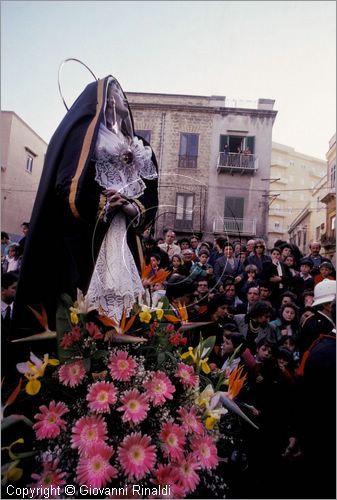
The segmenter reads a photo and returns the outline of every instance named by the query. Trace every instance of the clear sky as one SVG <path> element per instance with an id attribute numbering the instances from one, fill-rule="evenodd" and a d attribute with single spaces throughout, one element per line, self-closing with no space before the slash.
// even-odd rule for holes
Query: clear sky
<path id="1" fill-rule="evenodd" d="M 75 57 L 86 63 L 99 78 L 112 74 L 118 79 L 125 91 L 202 95 L 221 95 L 240 100 L 255 100 L 260 97 L 275 99 L 274 109 L 278 111 L 273 130 L 273 140 L 295 148 L 299 152 L 325 159 L 329 141 L 336 129 L 336 3 L 332 1 L 206 1 L 28 1 L 11 1 L 1 1 L 1 109 L 16 111 L 47 143 L 66 111 L 58 92 L 58 67 L 65 58 Z M 68 63 L 62 68 L 61 81 L 65 97 L 69 105 L 92 79 L 89 72 L 75 63 Z"/>

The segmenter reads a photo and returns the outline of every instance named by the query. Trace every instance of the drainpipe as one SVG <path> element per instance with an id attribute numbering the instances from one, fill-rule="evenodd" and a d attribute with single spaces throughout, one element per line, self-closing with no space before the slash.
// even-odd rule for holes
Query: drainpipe
<path id="1" fill-rule="evenodd" d="M 166 112 L 162 112 L 161 116 L 161 120 L 160 141 L 160 149 L 159 156 L 160 154 L 158 177 L 159 177 L 158 182 L 158 198 L 160 202 L 161 182 L 161 176 L 163 165 L 163 158 L 164 144 L 165 124 Z M 157 227 L 155 233 L 157 236 Z"/>

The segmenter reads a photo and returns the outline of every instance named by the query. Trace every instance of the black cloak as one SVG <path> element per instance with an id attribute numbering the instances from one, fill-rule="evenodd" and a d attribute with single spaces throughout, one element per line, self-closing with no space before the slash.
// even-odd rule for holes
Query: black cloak
<path id="1" fill-rule="evenodd" d="M 104 189 L 95 180 L 95 166 L 94 155 L 99 126 L 103 118 L 109 76 L 88 85 L 69 110 L 55 132 L 48 147 L 41 178 L 33 210 L 17 290 L 13 313 L 12 328 L 12 338 L 22 338 L 42 330 L 27 305 L 39 310 L 42 304 L 47 311 L 49 326 L 54 331 L 56 311 L 60 294 L 67 293 L 75 300 L 78 288 L 86 295 L 101 244 L 109 225 L 109 219 L 105 221 L 103 215 L 106 198 L 103 194 Z M 158 204 L 158 180 L 143 179 L 146 186 L 144 193 L 135 201 L 141 214 L 138 226 L 128 225 L 127 241 L 139 269 L 142 259 L 139 235 L 155 218 Z M 157 162 L 153 152 L 152 161 L 157 169 Z M 131 123 L 133 128 L 132 114 L 129 107 Z"/>

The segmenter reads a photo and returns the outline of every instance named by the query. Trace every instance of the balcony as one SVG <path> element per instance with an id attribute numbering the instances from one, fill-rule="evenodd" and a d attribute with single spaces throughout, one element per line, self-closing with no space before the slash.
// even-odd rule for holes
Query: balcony
<path id="1" fill-rule="evenodd" d="M 179 168 L 194 169 L 197 167 L 197 156 L 185 155 L 180 155 L 179 158 L 178 166 Z"/>
<path id="2" fill-rule="evenodd" d="M 226 218 L 217 217 L 213 219 L 213 232 L 216 233 L 232 234 L 239 235 L 239 234 L 243 235 L 252 236 L 256 235 L 256 219 L 251 220 L 247 219 Z"/>
<path id="3" fill-rule="evenodd" d="M 321 243 L 324 248 L 335 247 L 336 245 L 336 237 L 335 230 L 331 230 L 330 234 L 326 233 L 322 234 L 321 237 Z"/>
<path id="4" fill-rule="evenodd" d="M 253 174 L 258 170 L 258 160 L 257 156 L 253 154 L 249 154 L 229 153 L 219 152 L 217 160 L 217 172 L 228 172 L 233 175 L 236 172 L 242 174 L 248 173 Z"/>

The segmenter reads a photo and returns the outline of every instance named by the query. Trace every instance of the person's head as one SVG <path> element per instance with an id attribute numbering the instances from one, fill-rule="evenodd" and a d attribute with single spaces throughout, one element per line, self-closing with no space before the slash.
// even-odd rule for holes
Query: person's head
<path id="1" fill-rule="evenodd" d="M 260 299 L 262 301 L 268 301 L 272 293 L 272 286 L 270 282 L 264 281 L 260 281 L 259 285 Z"/>
<path id="2" fill-rule="evenodd" d="M 288 303 L 290 304 L 284 304 L 282 307 L 281 305 L 280 314 L 282 322 L 289 324 L 293 323 L 293 322 L 297 321 L 298 309 L 296 305 L 292 303 Z"/>
<path id="3" fill-rule="evenodd" d="M 253 278 L 255 279 L 257 272 L 257 266 L 254 265 L 254 264 L 250 264 L 245 267 L 245 271 L 247 275 L 248 278 Z"/>
<path id="4" fill-rule="evenodd" d="M 14 301 L 15 297 L 18 279 L 18 275 L 16 273 L 12 272 L 7 272 L 9 273 L 4 273 L 1 278 L 1 298 L 3 302 L 9 305 L 10 304 Z"/>
<path id="5" fill-rule="evenodd" d="M 290 291 L 286 291 L 280 296 L 281 300 L 281 306 L 286 305 L 284 304 L 296 303 L 297 301 L 297 295 L 294 293 Z"/>
<path id="6" fill-rule="evenodd" d="M 188 239 L 187 238 L 183 238 L 179 240 L 178 243 L 181 249 L 182 250 L 190 248 L 190 243 Z"/>
<path id="7" fill-rule="evenodd" d="M 8 257 L 10 258 L 14 258 L 16 259 L 19 255 L 19 245 L 15 243 L 12 243 L 8 248 Z"/>
<path id="8" fill-rule="evenodd" d="M 314 291 L 312 290 L 305 290 L 302 295 L 302 298 L 304 307 L 311 307 L 314 301 Z"/>
<path id="9" fill-rule="evenodd" d="M 228 258 L 232 258 L 233 256 L 234 250 L 232 245 L 228 243 L 227 243 L 224 248 L 223 250 L 224 256 Z"/>
<path id="10" fill-rule="evenodd" d="M 283 347 L 287 349 L 292 353 L 294 353 L 297 347 L 295 339 L 292 335 L 285 335 L 284 337 L 283 335 L 280 341 L 280 347 Z"/>
<path id="11" fill-rule="evenodd" d="M 309 245 L 310 253 L 310 254 L 314 256 L 315 257 L 319 255 L 321 248 L 321 244 L 318 242 L 313 242 Z"/>
<path id="12" fill-rule="evenodd" d="M 244 345 L 245 341 L 244 335 L 238 332 L 236 326 L 231 324 L 227 324 L 229 325 L 224 325 L 223 336 L 223 344 L 222 349 L 224 354 L 228 356 L 232 355 L 236 349 L 240 346 Z"/>
<path id="13" fill-rule="evenodd" d="M 208 307 L 208 311 L 212 319 L 215 320 L 222 319 L 226 317 L 231 317 L 233 312 L 231 302 L 225 296 L 221 295 L 217 295 L 209 301 Z"/>
<path id="14" fill-rule="evenodd" d="M 193 251 L 190 249 L 184 249 L 182 252 L 182 256 L 184 263 L 187 263 L 192 261 L 193 257 Z"/>
<path id="15" fill-rule="evenodd" d="M 176 269 L 180 266 L 183 265 L 183 261 L 182 257 L 178 254 L 174 254 L 172 257 L 171 264 L 172 262 L 172 267 Z"/>
<path id="16" fill-rule="evenodd" d="M 164 233 L 165 243 L 172 245 L 174 241 L 175 237 L 175 234 L 173 230 L 169 229 L 167 229 Z"/>
<path id="17" fill-rule="evenodd" d="M 155 240 L 156 245 L 163 244 L 165 242 L 163 237 L 160 237 Z"/>
<path id="18" fill-rule="evenodd" d="M 248 304 L 253 304 L 258 301 L 260 300 L 260 296 L 259 289 L 258 287 L 253 286 L 249 288 L 247 292 L 247 300 Z"/>
<path id="19" fill-rule="evenodd" d="M 237 257 L 243 265 L 246 260 L 248 253 L 246 249 L 246 247 L 242 247 L 244 248 L 238 253 Z"/>
<path id="20" fill-rule="evenodd" d="M 271 258 L 273 262 L 279 262 L 281 257 L 281 250 L 279 248 L 275 247 L 271 250 Z"/>
<path id="21" fill-rule="evenodd" d="M 291 244 L 287 243 L 285 243 L 280 247 L 281 251 L 281 257 L 283 261 L 287 256 L 292 255 L 292 248 Z"/>
<path id="22" fill-rule="evenodd" d="M 190 239 L 190 245 L 193 250 L 194 250 L 198 247 L 199 241 L 199 237 L 194 235 Z"/>
<path id="23" fill-rule="evenodd" d="M 250 239 L 249 241 L 248 239 L 246 246 L 248 254 L 249 253 L 253 252 L 254 251 L 255 241 L 254 239 Z"/>
<path id="24" fill-rule="evenodd" d="M 26 236 L 28 234 L 29 228 L 29 222 L 23 222 L 21 225 L 21 229 L 23 234 Z"/>
<path id="25" fill-rule="evenodd" d="M 228 241 L 228 240 L 223 237 L 216 237 L 214 241 L 214 247 L 218 252 L 222 251 L 225 245 Z"/>
<path id="26" fill-rule="evenodd" d="M 288 267 L 290 268 L 294 268 L 296 265 L 296 261 L 294 256 L 293 255 L 289 255 L 284 259 L 284 264 Z"/>
<path id="27" fill-rule="evenodd" d="M 159 254 L 152 254 L 150 258 L 150 262 L 153 268 L 156 268 L 160 266 L 161 259 Z"/>
<path id="28" fill-rule="evenodd" d="M 251 309 L 247 316 L 256 323 L 262 326 L 266 326 L 269 322 L 273 316 L 274 312 L 273 308 L 269 302 L 259 300 L 253 304 Z"/>
<path id="29" fill-rule="evenodd" d="M 327 278 L 331 275 L 333 271 L 333 267 L 331 263 L 329 262 L 324 262 L 319 266 L 320 274 L 323 278 Z"/>
<path id="30" fill-rule="evenodd" d="M 331 316 L 331 306 L 332 302 L 336 299 L 336 280 L 324 279 L 314 287 L 314 301 L 312 307 L 316 308 L 323 311 L 326 315 Z"/>
<path id="31" fill-rule="evenodd" d="M 263 239 L 259 238 L 255 240 L 254 246 L 254 250 L 255 254 L 259 256 L 263 254 L 265 250 L 265 243 Z"/>
<path id="32" fill-rule="evenodd" d="M 166 283 L 166 296 L 170 303 L 173 302 L 180 302 L 184 304 L 185 300 L 185 297 L 191 294 L 194 294 L 195 290 L 195 285 L 189 280 L 184 276 L 176 275 L 169 278 Z"/>
<path id="33" fill-rule="evenodd" d="M 293 356 L 292 351 L 291 351 L 287 348 L 285 346 L 279 348 L 276 355 L 277 364 L 280 369 L 288 369 L 292 370 L 293 368 Z"/>
<path id="34" fill-rule="evenodd" d="M 236 291 L 234 283 L 232 281 L 228 280 L 223 284 L 223 294 L 228 298 L 231 300 L 234 300 L 236 293 Z"/>
<path id="35" fill-rule="evenodd" d="M 201 250 L 203 251 L 199 252 L 199 260 L 202 265 L 206 264 L 209 258 L 209 254 L 208 250 Z"/>
<path id="36" fill-rule="evenodd" d="M 210 252 L 210 245 L 206 242 L 202 242 L 201 244 L 200 242 L 199 249 L 199 255 L 201 251 L 206 250 L 209 252 Z"/>
<path id="37" fill-rule="evenodd" d="M 274 353 L 275 349 L 274 345 L 270 343 L 267 339 L 263 338 L 257 343 L 256 348 L 256 359 L 261 363 L 267 362 L 273 358 Z"/>
<path id="38" fill-rule="evenodd" d="M 209 289 L 209 287 L 207 279 L 205 279 L 199 278 L 196 283 L 197 288 L 196 291 L 198 295 L 205 295 L 208 293 Z"/>
<path id="39" fill-rule="evenodd" d="M 311 272 L 313 265 L 311 260 L 310 259 L 302 258 L 300 261 L 300 272 L 305 275 L 307 275 Z"/>
<path id="40" fill-rule="evenodd" d="M 237 255 L 241 252 L 242 246 L 241 242 L 236 242 L 233 244 L 234 250 L 235 255 Z"/>
<path id="41" fill-rule="evenodd" d="M 9 241 L 9 237 L 8 233 L 2 231 L 1 234 L 1 243 L 7 243 Z"/>

